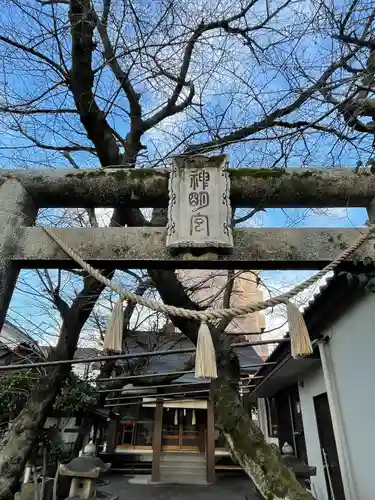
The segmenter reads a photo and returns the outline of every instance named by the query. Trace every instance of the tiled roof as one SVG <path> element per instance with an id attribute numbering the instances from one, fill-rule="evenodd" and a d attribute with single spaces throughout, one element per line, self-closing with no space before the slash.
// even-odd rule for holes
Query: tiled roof
<path id="1" fill-rule="evenodd" d="M 350 303 L 358 299 L 362 291 L 353 284 L 349 284 L 346 277 L 337 273 L 326 278 L 324 283 L 322 283 L 304 308 L 303 314 L 312 340 L 320 338 L 322 328 L 336 317 L 340 315 Z M 276 362 L 275 366 L 264 366 L 259 369 L 257 375 L 267 376 L 270 372 L 277 371 L 277 364 L 290 355 L 290 343 L 280 343 L 274 350 L 269 357 L 267 361 Z M 254 382 L 256 386 L 262 384 L 262 378 Z M 340 304 L 340 308 L 334 307 L 335 301 Z M 289 338 L 289 332 L 284 336 Z M 327 310 L 327 304 L 331 306 Z"/>
<path id="2" fill-rule="evenodd" d="M 74 359 L 76 360 L 80 359 L 91 358 L 97 356 L 103 355 L 103 352 L 99 350 L 94 348 L 87 347 L 79 348 L 81 347 L 77 348 L 74 355 Z M 40 349 L 43 353 L 45 358 L 46 357 L 47 357 L 53 348 L 52 346 L 41 346 Z"/>
<path id="3" fill-rule="evenodd" d="M 190 340 L 182 336 L 177 340 L 167 336 L 163 338 L 159 333 L 151 332 L 131 332 L 126 340 L 127 348 L 129 352 L 134 353 L 155 350 L 165 350 L 189 348 L 194 347 Z M 185 354 L 173 354 L 169 355 L 155 356 L 148 358 L 147 364 L 141 372 L 150 374 L 161 372 L 180 371 L 185 363 L 191 358 L 190 352 Z M 234 348 L 242 367 L 254 364 L 261 364 L 262 360 L 252 346 L 243 346 L 245 347 Z M 193 374 L 187 374 L 178 379 L 179 382 L 197 382 Z M 256 371 L 256 369 L 250 370 L 249 371 Z"/>
<path id="4" fill-rule="evenodd" d="M 27 344 L 31 346 L 37 347 L 37 342 L 29 335 L 8 321 L 5 321 L 2 328 L 0 332 L 0 347 L 11 349 L 15 349 L 21 344 Z"/>
<path id="5" fill-rule="evenodd" d="M 336 275 L 332 275 L 327 277 L 326 276 L 324 283 L 321 284 L 308 302 L 304 309 L 303 308 L 303 313 L 305 314 L 314 306 L 316 302 L 321 296 L 329 287 L 332 282 L 334 282 L 337 277 Z"/>

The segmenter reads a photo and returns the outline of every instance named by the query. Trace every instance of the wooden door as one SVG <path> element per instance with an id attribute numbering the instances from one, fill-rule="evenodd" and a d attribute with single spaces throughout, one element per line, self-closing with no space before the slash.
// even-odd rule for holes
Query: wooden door
<path id="1" fill-rule="evenodd" d="M 181 435 L 180 448 L 183 450 L 188 450 L 195 451 L 199 450 L 200 443 L 199 428 L 197 421 L 197 416 L 198 410 L 187 409 L 181 410 L 180 417 L 180 431 Z"/>
<path id="2" fill-rule="evenodd" d="M 200 442 L 199 427 L 196 420 L 193 416 L 196 412 L 191 409 L 165 409 L 163 415 L 162 449 L 165 451 L 189 450 L 194 451 L 199 450 Z"/>
<path id="3" fill-rule="evenodd" d="M 328 399 L 326 392 L 313 398 L 321 450 L 324 470 L 329 500 L 345 500 L 345 497 L 338 457 Z"/>
<path id="4" fill-rule="evenodd" d="M 179 410 L 175 409 L 164 408 L 163 412 L 162 427 L 162 450 L 179 450 L 180 446 Z"/>

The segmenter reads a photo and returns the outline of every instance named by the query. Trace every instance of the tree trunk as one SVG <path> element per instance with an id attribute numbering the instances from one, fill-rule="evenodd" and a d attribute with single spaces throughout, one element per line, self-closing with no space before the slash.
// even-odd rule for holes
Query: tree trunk
<path id="1" fill-rule="evenodd" d="M 11 500 L 19 487 L 19 481 L 23 473 L 26 462 L 35 443 L 39 432 L 42 430 L 49 411 L 70 371 L 71 365 L 57 365 L 46 369 L 46 374 L 32 391 L 25 407 L 13 422 L 10 428 L 0 442 L 0 500 Z M 104 287 L 92 278 L 86 278 L 82 290 L 75 298 L 70 308 L 61 298 L 59 303 L 63 320 L 58 343 L 48 360 L 67 360 L 73 358 L 77 345 L 80 332 Z M 112 278 L 112 272 L 103 272 L 108 278 Z"/>
<path id="2" fill-rule="evenodd" d="M 43 428 L 50 407 L 53 403 L 59 391 L 61 386 L 70 370 L 70 366 L 63 365 L 48 370 L 47 374 L 32 392 L 25 407 L 14 421 L 0 443 L 0 500 L 10 500 L 19 487 L 19 481 L 30 453 L 35 444 L 38 434 Z"/>
<path id="3" fill-rule="evenodd" d="M 265 442 L 262 432 L 253 422 L 250 415 L 243 406 L 236 390 L 230 382 L 231 377 L 226 374 L 226 370 L 219 367 L 219 378 L 212 383 L 212 396 L 215 414 L 215 424 L 225 437 L 230 450 L 233 456 L 253 481 L 262 496 L 268 500 L 312 500 L 312 496 L 307 491 L 298 481 L 292 471 L 283 464 L 275 450 Z"/>
<path id="4" fill-rule="evenodd" d="M 262 432 L 254 425 L 248 412 L 243 406 L 238 396 L 238 383 L 240 376 L 240 368 L 238 359 L 230 344 L 229 338 L 224 332 L 228 322 L 221 322 L 217 328 L 211 326 L 211 333 L 215 346 L 219 379 L 212 382 L 212 397 L 214 406 L 216 425 L 226 438 L 231 452 L 252 480 L 265 499 L 270 500 L 312 500 L 311 495 L 300 484 L 292 471 L 283 464 L 275 451 L 265 441 Z M 182 285 L 171 270 L 150 270 L 149 273 L 154 282 L 159 293 L 164 302 L 189 309 L 198 308 L 187 296 Z M 172 322 L 196 345 L 199 322 L 173 316 Z"/>

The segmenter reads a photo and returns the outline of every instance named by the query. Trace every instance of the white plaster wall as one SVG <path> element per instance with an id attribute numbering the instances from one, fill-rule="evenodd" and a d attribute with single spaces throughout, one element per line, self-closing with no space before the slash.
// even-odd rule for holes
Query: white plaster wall
<path id="1" fill-rule="evenodd" d="M 258 398 L 258 417 L 257 421 L 253 420 L 263 433 L 265 441 L 270 444 L 275 444 L 279 448 L 279 442 L 278 438 L 270 437 L 268 431 L 268 419 L 266 405 L 266 400 L 263 398 Z"/>
<path id="2" fill-rule="evenodd" d="M 308 465 L 317 467 L 317 475 L 311 478 L 312 492 L 317 500 L 328 500 L 327 490 L 326 485 L 318 433 L 313 398 L 318 395 L 326 392 L 324 377 L 321 367 L 319 367 L 306 373 L 299 381 L 299 391 L 301 408 L 306 444 L 308 460 Z"/>
<path id="3" fill-rule="evenodd" d="M 258 424 L 263 434 L 266 441 L 268 442 L 269 437 L 268 433 L 267 416 L 266 406 L 266 402 L 264 398 L 259 398 L 258 401 Z"/>
<path id="4" fill-rule="evenodd" d="M 375 449 L 375 383 L 375 294 L 370 293 L 352 307 L 326 332 L 332 338 L 325 348 L 337 391 L 337 397 L 342 418 L 347 454 L 349 461 L 349 468 L 352 472 L 355 499 L 366 500 L 373 500 L 375 489 L 374 457 Z"/>
<path id="5" fill-rule="evenodd" d="M 61 434 L 61 438 L 64 443 L 74 443 L 77 436 L 77 432 L 65 432 L 65 429 L 74 429 L 78 427 L 75 424 L 75 418 L 64 418 L 60 419 L 56 418 L 48 417 L 45 423 L 44 428 L 49 428 L 59 423 Z"/>

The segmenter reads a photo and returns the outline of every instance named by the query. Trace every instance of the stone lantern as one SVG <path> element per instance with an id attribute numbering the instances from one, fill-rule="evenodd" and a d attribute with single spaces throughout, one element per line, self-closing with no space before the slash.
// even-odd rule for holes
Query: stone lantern
<path id="1" fill-rule="evenodd" d="M 62 476 L 67 476 L 72 478 L 68 499 L 76 499 L 87 500 L 95 498 L 96 488 L 96 480 L 100 473 L 108 470 L 111 464 L 109 463 L 104 463 L 100 458 L 95 456 L 96 448 L 94 444 L 91 441 L 84 449 L 81 456 L 72 460 L 67 465 L 61 464 L 59 468 L 59 474 Z"/>

